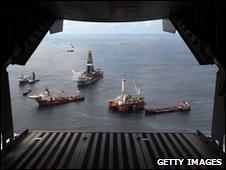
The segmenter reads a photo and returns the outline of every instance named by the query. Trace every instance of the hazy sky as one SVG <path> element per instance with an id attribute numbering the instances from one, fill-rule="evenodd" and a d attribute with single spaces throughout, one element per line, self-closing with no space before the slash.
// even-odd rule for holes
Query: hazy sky
<path id="1" fill-rule="evenodd" d="M 162 33 L 162 20 L 157 20 L 138 22 L 134 22 L 114 23 L 104 23 L 88 22 L 74 21 L 64 20 L 64 24 L 63 31 L 64 34 L 107 34 L 134 33 Z"/>

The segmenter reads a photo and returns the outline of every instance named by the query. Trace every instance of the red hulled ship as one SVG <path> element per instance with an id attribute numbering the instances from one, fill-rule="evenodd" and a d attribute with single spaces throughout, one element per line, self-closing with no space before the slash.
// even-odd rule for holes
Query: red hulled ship
<path id="1" fill-rule="evenodd" d="M 71 102 L 83 101 L 85 99 L 84 97 L 80 95 L 78 90 L 76 91 L 76 95 L 74 96 L 66 96 L 64 91 L 62 89 L 62 92 L 56 94 L 50 93 L 50 91 L 47 87 L 43 92 L 37 95 L 31 96 L 29 96 L 30 99 L 34 99 L 39 105 L 40 106 L 47 106 L 58 105 L 65 104 Z"/>
<path id="2" fill-rule="evenodd" d="M 143 110 L 145 105 L 144 98 L 140 96 L 140 88 L 138 88 L 134 81 L 134 84 L 135 90 L 137 94 L 137 96 L 132 96 L 125 92 L 125 79 L 122 79 L 122 88 L 121 95 L 110 100 L 108 102 L 109 109 L 117 110 L 121 112 L 127 112 L 131 110 Z"/>
<path id="3" fill-rule="evenodd" d="M 180 102 L 176 105 L 172 107 L 161 108 L 151 109 L 145 109 L 145 114 L 157 114 L 164 113 L 179 112 L 187 112 L 191 110 L 190 104 L 186 101 L 181 101 L 183 102 Z"/>

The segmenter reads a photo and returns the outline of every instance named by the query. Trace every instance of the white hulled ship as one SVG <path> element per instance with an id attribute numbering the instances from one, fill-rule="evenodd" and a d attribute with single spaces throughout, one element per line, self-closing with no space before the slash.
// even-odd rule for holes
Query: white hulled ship
<path id="1" fill-rule="evenodd" d="M 94 82 L 103 77 L 103 71 L 100 69 L 96 69 L 95 71 L 93 63 L 92 55 L 91 51 L 88 51 L 88 56 L 86 65 L 86 69 L 78 78 L 78 86 L 85 86 L 90 84 Z"/>

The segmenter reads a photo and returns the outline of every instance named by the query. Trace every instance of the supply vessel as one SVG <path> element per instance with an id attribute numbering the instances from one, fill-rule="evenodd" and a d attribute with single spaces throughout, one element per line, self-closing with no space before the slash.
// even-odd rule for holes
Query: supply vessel
<path id="1" fill-rule="evenodd" d="M 108 101 L 108 105 L 109 109 L 118 110 L 120 112 L 126 112 L 130 111 L 143 110 L 145 105 L 144 98 L 140 96 L 140 87 L 139 89 L 134 81 L 133 80 L 135 90 L 137 95 L 138 96 L 133 96 L 129 94 L 125 91 L 125 84 L 126 80 L 124 79 L 122 79 L 122 84 L 121 95 L 112 99 Z"/>
<path id="2" fill-rule="evenodd" d="M 190 104 L 186 101 L 181 101 L 183 102 L 180 102 L 176 105 L 172 107 L 161 108 L 151 109 L 145 109 L 145 114 L 157 114 L 164 113 L 179 112 L 186 112 L 191 110 Z"/>
<path id="3" fill-rule="evenodd" d="M 82 87 L 80 86 L 85 86 L 90 84 L 98 80 L 103 77 L 103 71 L 100 69 L 96 69 L 95 71 L 93 63 L 92 55 L 91 51 L 88 51 L 88 56 L 86 65 L 86 69 L 78 78 L 78 82 L 77 80 L 78 86 Z"/>
<path id="4" fill-rule="evenodd" d="M 76 90 L 76 92 L 75 96 L 66 96 L 64 90 L 63 90 L 59 93 L 51 93 L 49 89 L 47 87 L 43 92 L 37 95 L 31 96 L 29 96 L 30 99 L 34 99 L 39 105 L 40 106 L 47 106 L 58 105 L 65 104 L 71 102 L 83 101 L 85 98 L 82 96 L 80 94 L 78 90 Z"/>

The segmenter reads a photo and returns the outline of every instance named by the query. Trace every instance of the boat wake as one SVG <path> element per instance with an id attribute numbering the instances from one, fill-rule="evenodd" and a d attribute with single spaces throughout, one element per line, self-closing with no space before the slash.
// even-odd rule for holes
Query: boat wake
<path id="1" fill-rule="evenodd" d="M 81 72 L 77 72 L 74 68 L 73 70 L 72 68 L 73 80 L 78 80 L 78 77 L 81 76 Z"/>

